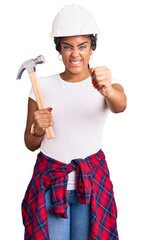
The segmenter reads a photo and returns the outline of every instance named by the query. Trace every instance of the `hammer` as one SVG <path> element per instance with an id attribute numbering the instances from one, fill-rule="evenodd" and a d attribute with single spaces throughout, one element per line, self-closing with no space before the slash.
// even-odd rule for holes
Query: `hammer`
<path id="1" fill-rule="evenodd" d="M 38 106 L 39 109 L 46 109 L 46 107 L 40 86 L 37 78 L 36 69 L 36 64 L 41 64 L 45 62 L 45 60 L 44 56 L 41 55 L 37 57 L 38 58 L 28 60 L 23 63 L 20 67 L 18 71 L 17 78 L 15 79 L 21 79 L 22 74 L 25 69 L 27 70 L 31 81 L 35 96 Z M 48 127 L 46 130 L 46 134 L 48 139 L 54 138 L 55 136 L 54 132 L 52 127 Z"/>

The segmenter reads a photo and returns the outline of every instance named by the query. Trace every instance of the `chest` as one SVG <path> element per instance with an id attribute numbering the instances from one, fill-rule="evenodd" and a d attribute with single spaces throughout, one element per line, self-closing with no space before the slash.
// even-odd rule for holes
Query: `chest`
<path id="1" fill-rule="evenodd" d="M 104 97 L 94 88 L 90 87 L 86 88 L 87 87 L 73 88 L 64 88 L 60 87 L 62 88 L 56 88 L 45 91 L 43 93 L 47 108 L 49 106 L 53 108 L 53 113 L 55 117 L 65 116 L 69 116 L 73 119 L 80 118 L 96 118 L 100 116 L 101 117 L 105 114 L 106 110 L 106 106 Z"/>

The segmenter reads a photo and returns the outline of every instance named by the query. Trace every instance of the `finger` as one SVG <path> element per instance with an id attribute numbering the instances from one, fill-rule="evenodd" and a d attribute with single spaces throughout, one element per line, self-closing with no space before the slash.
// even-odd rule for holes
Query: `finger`
<path id="1" fill-rule="evenodd" d="M 102 75 L 102 72 L 106 71 L 107 72 L 111 70 L 109 69 L 105 66 L 101 66 L 99 67 L 91 68 L 90 71 L 91 74 L 95 73 L 98 72 L 96 73 L 101 72 Z"/>
<path id="2" fill-rule="evenodd" d="M 42 119 L 40 120 L 45 119 L 52 119 L 52 116 L 50 112 L 49 114 L 47 113 L 43 114 L 34 114 L 34 118 L 38 120 L 39 120 Z"/>
<path id="3" fill-rule="evenodd" d="M 94 78 L 96 77 L 92 78 L 92 81 L 97 83 L 97 84 L 101 83 L 99 84 L 106 82 L 104 83 L 109 83 L 110 82 L 108 78 L 106 77 L 108 76 L 100 76 L 98 77 Z"/>
<path id="4" fill-rule="evenodd" d="M 99 75 L 101 76 L 97 76 L 95 80 L 96 80 L 97 83 L 103 81 L 108 80 L 107 75 Z"/>
<path id="5" fill-rule="evenodd" d="M 42 111 L 44 110 L 40 110 L 35 112 L 34 111 L 34 116 L 37 117 L 46 117 L 44 118 L 48 117 L 51 117 L 52 115 L 50 111 L 48 110 Z"/>
<path id="6" fill-rule="evenodd" d="M 110 76 L 110 72 L 103 70 L 105 71 L 101 71 L 97 72 L 99 71 L 94 71 L 91 75 L 92 79 L 96 81 L 100 81 L 106 79 L 106 78 L 110 78 L 111 74 Z"/>
<path id="7" fill-rule="evenodd" d="M 45 113 L 45 114 L 38 115 L 37 117 L 42 120 L 44 120 L 49 119 L 47 120 L 52 119 L 52 116 L 50 112 L 49 114 Z"/>
<path id="8" fill-rule="evenodd" d="M 105 79 L 97 81 L 98 86 L 100 87 L 109 83 L 108 79 L 105 78 Z"/>
<path id="9" fill-rule="evenodd" d="M 36 124 L 40 127 L 39 128 L 45 129 L 43 128 L 48 128 L 48 127 L 53 125 L 54 124 L 53 120 L 52 122 L 40 122 Z"/>
<path id="10" fill-rule="evenodd" d="M 89 69 L 90 71 L 91 74 L 94 70 L 94 68 L 91 68 Z"/>
<path id="11" fill-rule="evenodd" d="M 89 72 L 90 72 L 91 78 L 92 76 L 93 78 L 94 74 L 95 69 L 93 68 L 91 68 Z"/>
<path id="12" fill-rule="evenodd" d="M 41 109 L 40 108 L 39 113 L 43 114 L 47 113 L 48 115 L 52 110 L 52 108 L 48 108 L 46 109 Z"/>
<path id="13" fill-rule="evenodd" d="M 99 82 L 98 85 L 100 89 L 104 87 L 106 87 L 106 88 L 110 86 L 112 84 L 107 81 L 101 81 L 103 82 Z"/>
<path id="14" fill-rule="evenodd" d="M 46 112 L 50 112 L 46 109 L 40 109 L 35 112 L 36 113 L 41 113 L 41 114 Z"/>
<path id="15" fill-rule="evenodd" d="M 98 85 L 97 85 L 95 81 L 92 81 L 93 86 L 94 86 L 96 89 Z"/>
<path id="16" fill-rule="evenodd" d="M 53 108 L 49 107 L 45 109 L 40 109 L 34 112 L 37 113 L 44 114 L 45 113 L 49 113 L 52 109 Z"/>
<path id="17" fill-rule="evenodd" d="M 52 111 L 54 109 L 50 107 L 46 108 L 50 111 Z"/>
<path id="18" fill-rule="evenodd" d="M 54 125 L 54 122 L 50 122 L 48 123 L 41 123 L 40 126 L 42 129 L 45 129 L 49 127 L 50 126 Z"/>
<path id="19" fill-rule="evenodd" d="M 109 69 L 104 69 L 106 70 L 95 70 L 94 73 L 96 76 L 104 75 L 108 75 L 108 77 L 111 73 Z"/>
<path id="20" fill-rule="evenodd" d="M 105 66 L 99 66 L 94 68 L 96 72 L 97 71 L 100 70 L 100 71 L 103 70 L 109 69 Z"/>
<path id="21" fill-rule="evenodd" d="M 98 90 L 99 90 L 98 84 L 93 80 L 92 83 L 94 87 Z"/>
<path id="22" fill-rule="evenodd" d="M 111 80 L 111 72 L 110 71 L 106 71 L 106 70 L 102 72 L 95 72 L 95 76 L 97 80 L 99 76 L 99 80 L 100 78 L 101 77 L 103 76 Z"/>

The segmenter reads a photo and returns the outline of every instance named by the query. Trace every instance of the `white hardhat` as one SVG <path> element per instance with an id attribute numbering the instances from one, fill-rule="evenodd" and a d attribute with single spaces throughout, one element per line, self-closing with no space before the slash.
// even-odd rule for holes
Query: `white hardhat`
<path id="1" fill-rule="evenodd" d="M 53 22 L 52 27 L 52 31 L 50 35 L 48 36 L 53 37 L 57 37 L 72 36 L 79 35 L 94 34 L 98 34 L 99 32 L 94 17 L 86 10 L 80 6 L 79 5 L 71 4 L 69 5 L 67 5 L 63 8 L 60 11 L 56 16 Z"/>

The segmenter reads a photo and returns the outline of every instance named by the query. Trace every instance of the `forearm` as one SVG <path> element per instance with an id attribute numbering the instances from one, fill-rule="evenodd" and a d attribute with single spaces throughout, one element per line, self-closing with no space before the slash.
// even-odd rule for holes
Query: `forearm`
<path id="1" fill-rule="evenodd" d="M 32 135 L 29 131 L 25 131 L 24 138 L 26 147 L 30 150 L 33 151 L 37 150 L 40 146 L 41 144 L 41 142 L 43 138 L 43 136 L 41 137 L 36 137 Z"/>
<path id="2" fill-rule="evenodd" d="M 105 96 L 105 99 L 108 106 L 111 111 L 115 113 L 123 112 L 126 108 L 127 104 L 127 101 L 126 96 L 123 89 L 121 85 L 117 84 L 112 84 L 112 91 L 110 91 L 110 93 Z"/>

